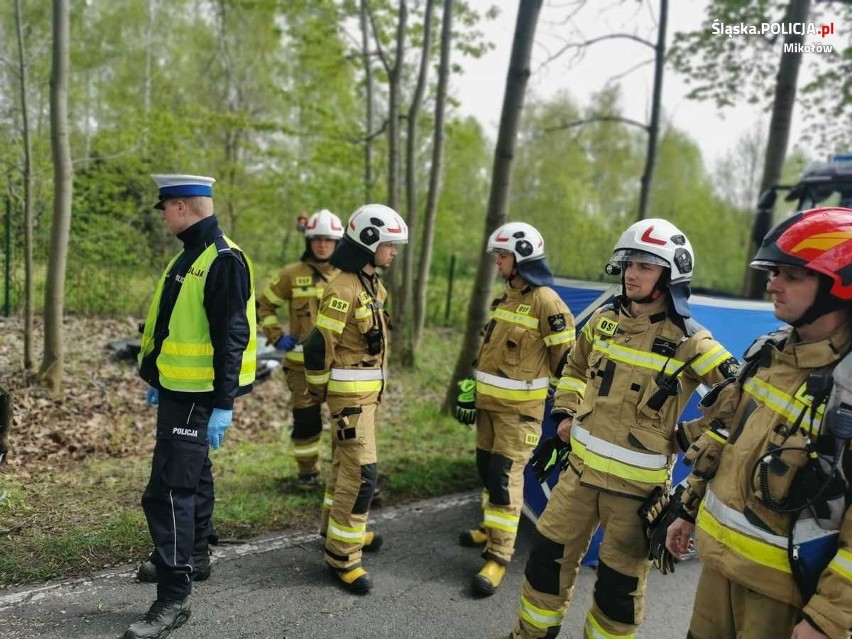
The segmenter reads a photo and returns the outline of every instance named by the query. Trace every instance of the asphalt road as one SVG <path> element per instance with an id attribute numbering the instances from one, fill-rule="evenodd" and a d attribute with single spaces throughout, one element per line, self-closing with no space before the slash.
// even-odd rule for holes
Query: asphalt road
<path id="1" fill-rule="evenodd" d="M 469 592 L 469 582 L 482 563 L 478 550 L 457 546 L 457 533 L 479 520 L 479 493 L 467 493 L 391 509 L 378 509 L 371 517 L 371 527 L 384 534 L 385 544 L 378 554 L 366 556 L 364 564 L 373 577 L 373 592 L 360 598 L 338 588 L 322 562 L 322 540 L 315 534 L 292 534 L 254 540 L 248 544 L 217 547 L 214 557 L 214 571 L 211 580 L 197 584 L 192 595 L 193 614 L 187 623 L 169 636 L 175 639 L 323 639 L 327 638 L 492 639 L 508 635 L 516 616 L 524 563 L 528 554 L 534 526 L 522 517 L 516 557 L 499 591 L 491 598 L 477 599 Z M 96 639 L 121 636 L 125 628 L 143 614 L 155 596 L 155 586 L 134 582 L 134 565 L 97 574 L 93 579 L 40 584 L 0 591 L 0 636 L 4 639 Z M 664 577 L 652 570 L 645 620 L 636 635 L 641 638 L 684 639 L 700 567 L 696 560 L 679 564 L 676 574 Z M 594 580 L 593 569 L 581 568 L 573 604 L 559 637 L 579 639 Z"/>

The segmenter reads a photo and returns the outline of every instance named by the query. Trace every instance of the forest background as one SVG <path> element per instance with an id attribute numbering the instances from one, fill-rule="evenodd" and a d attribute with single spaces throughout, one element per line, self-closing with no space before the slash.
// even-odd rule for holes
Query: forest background
<path id="1" fill-rule="evenodd" d="M 410 268 L 413 305 L 419 295 L 429 339 L 416 342 L 417 365 L 390 394 L 391 413 L 410 426 L 394 434 L 405 442 L 390 461 L 403 470 L 387 484 L 407 498 L 474 484 L 471 444 L 437 410 L 473 295 L 494 184 L 501 148 L 477 119 L 461 115 L 451 84 L 465 82 L 464 61 L 489 49 L 481 26 L 509 3 L 478 11 L 462 0 L 129 0 L 121 1 L 14 0 L 0 8 L 0 197 L 5 201 L 0 298 L 12 318 L 0 324 L 0 384 L 16 394 L 14 429 L 20 438 L 9 459 L 8 499 L 0 507 L 13 524 L 0 530 L 0 582 L 54 575 L 98 558 L 137 555 L 146 544 L 137 506 L 151 416 L 141 419 L 143 388 L 130 369 L 105 362 L 98 342 L 135 332 L 164 264 L 179 248 L 152 207 L 157 192 L 149 174 L 174 172 L 215 176 L 215 206 L 222 228 L 254 259 L 260 290 L 281 266 L 297 259 L 304 247 L 296 217 L 326 207 L 344 218 L 366 201 L 394 204 L 412 225 L 412 240 L 388 276 L 393 290 Z M 615 239 L 635 219 L 648 146 L 648 125 L 623 116 L 628 101 L 617 79 L 594 95 L 580 95 L 580 87 L 544 98 L 527 96 L 512 149 L 502 213 L 542 229 L 551 268 L 560 277 L 600 280 Z M 650 216 L 668 218 L 686 232 L 697 252 L 694 286 L 733 295 L 742 290 L 767 139 L 767 122 L 759 121 L 714 167 L 708 167 L 691 133 L 668 124 L 663 106 L 650 197 Z M 67 10 L 67 140 L 70 151 L 70 209 L 64 289 L 65 394 L 41 390 L 19 334 L 41 337 L 57 217 L 54 100 L 57 6 Z M 705 33 L 676 34 L 663 71 L 691 76 L 698 96 L 724 106 L 743 99 L 769 107 L 781 40 L 767 41 L 762 51 L 720 49 L 708 40 Z M 806 135 L 786 157 L 782 181 L 797 177 L 808 162 L 848 149 L 852 45 L 818 58 L 817 70 L 800 88 L 796 113 L 808 122 Z M 92 522 L 76 521 L 67 531 L 51 504 L 69 500 L 80 472 L 63 463 L 133 457 L 117 503 L 102 484 L 116 470 L 87 467 L 100 499 L 124 505 L 112 534 L 109 525 L 90 556 L 27 567 L 50 540 L 76 540 L 56 547 L 55 557 L 66 554 Z M 850 9 L 797 0 L 711 0 L 706 25 L 718 16 L 769 19 L 802 4 L 811 20 L 835 18 L 848 42 Z M 272 498 L 258 508 L 257 524 L 245 525 L 246 501 L 258 496 L 258 485 L 248 482 L 220 511 L 226 531 L 244 535 L 295 523 L 302 500 L 283 514 Z M 283 398 L 267 386 L 250 399 L 236 428 L 251 446 L 286 431 Z M 44 483 L 58 475 L 70 490 L 59 499 L 34 478 L 46 468 Z M 423 427 L 444 429 L 428 450 L 412 450 Z M 434 207 L 434 241 L 426 242 L 420 221 Z M 594 45 L 576 41 L 573 53 L 594 57 Z M 35 332 L 26 330 L 27 302 L 35 316 Z M 493 101 L 501 102 L 506 86 L 493 86 Z M 19 538 L 32 526 L 41 540 Z M 423 407 L 405 403 L 418 390 Z M 642 0 L 654 12 L 666 1 Z M 588 2 L 565 2 L 568 13 Z M 613 0 L 613 10 L 637 3 Z M 411 455 L 423 462 L 422 474 L 411 463 Z M 541 1 L 520 0 L 525 11 Z M 53 530 L 37 528 L 52 517 Z M 395 296 L 396 310 L 409 298 Z M 448 465 L 436 479 L 438 462 Z"/>

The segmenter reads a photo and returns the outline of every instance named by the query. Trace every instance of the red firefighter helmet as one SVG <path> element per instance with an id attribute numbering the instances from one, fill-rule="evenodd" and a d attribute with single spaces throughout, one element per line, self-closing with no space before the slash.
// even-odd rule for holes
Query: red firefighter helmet
<path id="1" fill-rule="evenodd" d="M 797 213 L 778 224 L 766 236 L 749 266 L 760 269 L 771 270 L 781 265 L 802 267 L 826 276 L 832 283 L 828 293 L 837 299 L 847 301 L 852 300 L 852 209 L 837 207 L 813 209 Z"/>

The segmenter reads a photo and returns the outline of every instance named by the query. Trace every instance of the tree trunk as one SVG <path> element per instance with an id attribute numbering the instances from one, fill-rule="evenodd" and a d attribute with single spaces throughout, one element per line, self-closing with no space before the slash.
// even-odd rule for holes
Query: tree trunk
<path id="1" fill-rule="evenodd" d="M 365 128 L 364 151 L 364 187 L 365 203 L 372 203 L 372 186 L 373 182 L 372 165 L 373 121 L 373 82 L 372 65 L 370 54 L 367 9 L 366 0 L 361 0 L 360 5 L 359 17 L 362 39 L 362 64 L 364 68 L 365 96 Z"/>
<path id="2" fill-rule="evenodd" d="M 802 53 L 797 45 L 789 53 L 782 49 L 776 83 L 762 178 L 759 192 L 762 193 L 780 180 L 787 149 L 797 89 L 798 75 L 801 64 Z M 772 226 L 772 210 L 757 211 L 747 258 L 749 262 L 757 250 L 764 235 Z M 744 296 L 753 299 L 762 299 L 765 293 L 766 273 L 761 270 L 746 268 L 743 289 Z M 790 0 L 784 22 L 793 24 L 806 22 L 810 11 L 810 0 Z M 805 36 L 791 33 L 784 38 L 784 45 L 790 44 L 801 45 Z"/>
<path id="3" fill-rule="evenodd" d="M 28 91 L 27 66 L 24 44 L 20 0 L 15 0 L 15 18 L 19 56 L 20 91 L 22 119 L 22 136 L 24 148 L 24 163 L 23 176 L 24 196 L 23 200 L 24 214 L 24 256 L 25 278 L 24 303 L 24 344 L 23 361 L 25 370 L 30 371 L 33 367 L 33 299 L 34 295 L 33 272 L 33 212 L 32 189 L 33 176 L 32 143 L 30 136 L 27 91 Z"/>
<path id="4" fill-rule="evenodd" d="M 55 394 L 59 394 L 62 388 L 64 357 L 62 330 L 64 302 L 64 288 L 71 219 L 71 208 L 73 184 L 73 169 L 71 158 L 68 123 L 68 92 L 70 29 L 69 8 L 68 0 L 53 0 L 53 46 L 52 67 L 50 84 L 51 142 L 54 171 L 54 201 L 52 227 L 45 296 L 45 323 L 44 352 L 39 376 Z"/>
<path id="5" fill-rule="evenodd" d="M 431 52 L 432 30 L 432 22 L 435 0 L 427 0 L 425 9 L 422 50 L 419 71 L 414 93 L 408 110 L 406 148 L 406 204 L 407 222 L 410 238 L 417 237 L 419 217 L 417 198 L 417 124 L 427 83 Z M 408 319 L 413 300 L 414 268 L 416 260 L 416 243 L 410 242 L 403 250 L 403 262 L 401 292 L 402 298 L 396 306 L 400 309 L 399 321 L 396 325 L 397 360 L 403 367 L 410 368 L 415 365 L 415 355 L 413 345 L 414 322 Z"/>
<path id="6" fill-rule="evenodd" d="M 444 0 L 443 7 L 440 60 L 435 110 L 435 120 L 433 134 L 432 157 L 427 198 L 421 242 L 420 258 L 414 293 L 414 324 L 413 349 L 416 353 L 425 324 L 428 284 L 433 246 L 435 221 L 442 180 L 443 164 L 445 110 L 450 69 L 450 57 L 452 45 L 452 18 L 453 0 Z"/>
<path id="7" fill-rule="evenodd" d="M 399 0 L 395 53 L 394 62 L 388 73 L 389 92 L 388 105 L 388 205 L 400 213 L 400 134 L 399 111 L 401 76 L 404 63 L 405 40 L 408 12 L 406 0 Z M 387 274 L 386 281 L 390 294 L 391 315 L 394 326 L 401 327 L 404 321 L 406 293 L 400 285 L 396 269 L 390 269 Z M 401 348 L 401 331 L 398 327 L 392 334 L 392 351 Z"/>
<path id="8" fill-rule="evenodd" d="M 478 267 L 470 302 L 464 340 L 444 402 L 443 410 L 449 410 L 453 405 L 458 392 L 457 383 L 461 379 L 471 376 L 480 341 L 480 332 L 486 320 L 490 294 L 496 270 L 493 258 L 486 253 L 487 237 L 506 220 L 506 207 L 519 125 L 530 68 L 531 49 L 543 0 L 520 0 L 495 153 L 491 186 Z"/>
<path id="9" fill-rule="evenodd" d="M 668 6 L 668 0 L 660 0 L 660 12 L 657 42 L 655 48 L 655 66 L 651 116 L 649 125 L 645 167 L 641 179 L 641 185 L 638 215 L 639 220 L 645 219 L 648 215 L 648 211 L 650 204 L 650 197 L 657 152 L 659 133 L 659 124 L 662 107 L 662 90 L 664 75 Z"/>

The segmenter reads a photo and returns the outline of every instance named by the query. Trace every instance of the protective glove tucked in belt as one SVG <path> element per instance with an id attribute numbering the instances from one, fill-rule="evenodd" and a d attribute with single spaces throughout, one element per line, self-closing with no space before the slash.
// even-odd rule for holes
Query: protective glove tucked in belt
<path id="1" fill-rule="evenodd" d="M 159 394 L 158 389 L 152 386 L 149 386 L 146 397 L 147 404 L 152 406 L 159 404 Z"/>
<path id="2" fill-rule="evenodd" d="M 457 398 L 455 410 L 455 417 L 461 424 L 471 425 L 475 423 L 476 419 L 475 394 L 476 384 L 475 380 L 471 378 L 467 378 L 458 382 L 460 392 Z"/>
<path id="3" fill-rule="evenodd" d="M 543 442 L 539 448 L 535 451 L 530 460 L 530 464 L 536 478 L 539 483 L 543 482 L 557 466 L 563 467 L 565 458 L 570 451 L 570 444 L 563 441 L 557 434 Z"/>
<path id="4" fill-rule="evenodd" d="M 674 564 L 680 560 L 666 548 L 666 539 L 668 527 L 679 517 L 680 494 L 684 491 L 683 486 L 678 486 L 674 494 L 670 496 L 660 487 L 656 487 L 649 497 L 645 500 L 638 510 L 646 535 L 649 540 L 649 558 L 657 569 L 664 575 L 674 572 Z"/>
<path id="5" fill-rule="evenodd" d="M 290 351 L 296 346 L 298 341 L 297 336 L 293 335 L 283 335 L 275 342 L 275 348 L 279 350 L 286 351 Z"/>
<path id="6" fill-rule="evenodd" d="M 225 434 L 231 423 L 234 411 L 225 409 L 214 408 L 210 416 L 208 424 L 207 435 L 208 441 L 210 445 L 214 450 L 219 448 L 224 438 Z"/>

